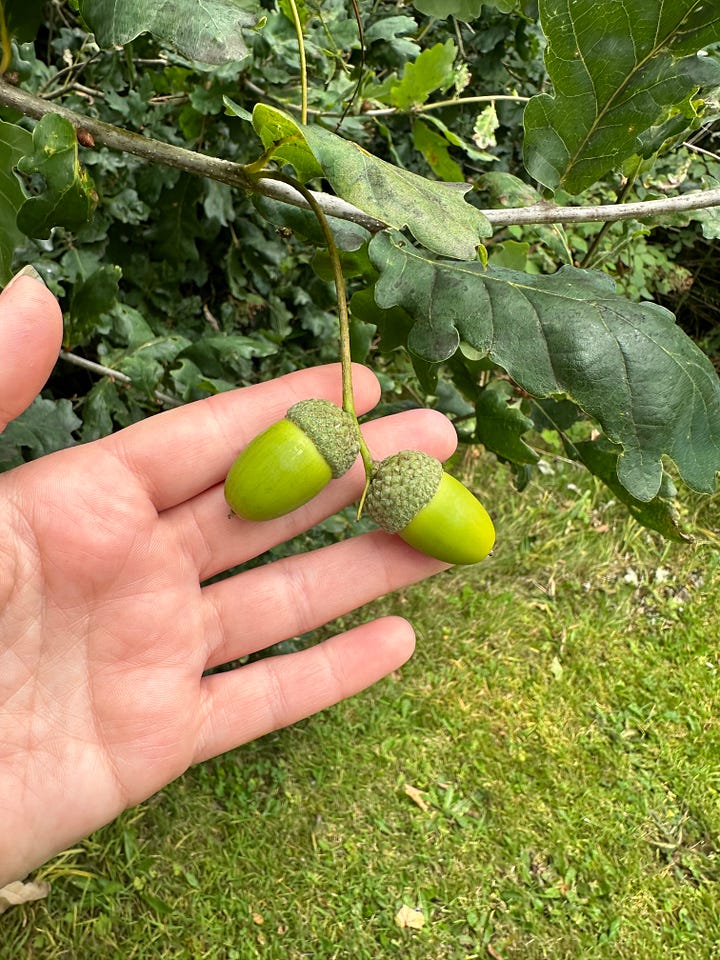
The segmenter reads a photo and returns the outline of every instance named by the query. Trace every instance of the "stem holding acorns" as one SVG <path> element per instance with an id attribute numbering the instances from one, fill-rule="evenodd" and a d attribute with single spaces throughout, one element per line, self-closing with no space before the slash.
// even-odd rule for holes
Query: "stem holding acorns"
<path id="1" fill-rule="evenodd" d="M 355 408 L 352 378 L 352 365 L 349 315 L 345 285 L 339 253 L 328 219 L 312 192 L 292 177 L 276 171 L 263 171 L 258 174 L 258 179 L 270 179 L 282 182 L 291 186 L 301 194 L 316 217 L 324 237 L 332 267 L 336 298 L 339 327 L 339 342 L 342 377 L 342 407 L 356 421 L 360 453 L 364 466 L 366 477 L 365 489 L 360 500 L 359 517 L 372 476 L 373 466 L 373 458 L 360 429 Z"/>

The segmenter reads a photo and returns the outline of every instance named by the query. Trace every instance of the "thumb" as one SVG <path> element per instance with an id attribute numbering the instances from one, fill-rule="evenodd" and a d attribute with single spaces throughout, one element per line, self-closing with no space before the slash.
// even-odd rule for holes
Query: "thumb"
<path id="1" fill-rule="evenodd" d="M 44 284 L 38 273 L 31 267 L 26 267 L 10 281 L 0 295 L 0 431 L 32 403 L 46 382 L 58 357 L 63 335 L 62 314 L 57 300 Z"/>

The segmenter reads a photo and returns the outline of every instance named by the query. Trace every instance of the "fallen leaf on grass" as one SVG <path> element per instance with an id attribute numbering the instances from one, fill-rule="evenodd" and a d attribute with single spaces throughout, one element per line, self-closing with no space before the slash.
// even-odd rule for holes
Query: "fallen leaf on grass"
<path id="1" fill-rule="evenodd" d="M 413 908 L 404 904 L 397 913 L 395 917 L 395 921 L 400 928 L 405 929 L 420 929 L 424 926 L 425 920 L 421 910 L 417 908 Z"/>
<path id="2" fill-rule="evenodd" d="M 409 784 L 405 784 L 404 789 L 405 794 L 424 812 L 426 812 L 430 809 L 428 804 L 422 795 L 421 791 L 417 788 Z"/>
<path id="3" fill-rule="evenodd" d="M 41 899 L 47 896 L 49 891 L 49 885 L 46 881 L 30 882 L 14 881 L 0 889 L 0 914 L 4 913 L 11 906 Z"/>

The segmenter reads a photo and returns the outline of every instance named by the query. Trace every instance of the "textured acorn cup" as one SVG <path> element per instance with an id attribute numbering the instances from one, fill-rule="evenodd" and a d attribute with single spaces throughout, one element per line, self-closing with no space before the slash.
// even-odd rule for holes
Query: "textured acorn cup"
<path id="1" fill-rule="evenodd" d="M 297 403 L 289 408 L 284 419 L 277 421 L 256 437 L 242 450 L 231 467 L 225 482 L 225 499 L 234 513 L 246 519 L 256 521 L 275 519 L 296 509 L 313 498 L 334 478 L 340 477 L 351 468 L 359 452 L 357 425 L 348 413 L 330 401 L 319 399 L 309 399 Z"/>
<path id="2" fill-rule="evenodd" d="M 478 562 L 488 555 L 495 541 L 495 533 L 492 521 L 479 500 L 459 481 L 444 470 L 439 460 L 421 451 L 405 450 L 386 458 L 375 469 L 365 504 L 367 512 L 377 524 L 390 533 L 396 533 L 409 544 L 422 553 L 451 564 L 470 564 Z"/>

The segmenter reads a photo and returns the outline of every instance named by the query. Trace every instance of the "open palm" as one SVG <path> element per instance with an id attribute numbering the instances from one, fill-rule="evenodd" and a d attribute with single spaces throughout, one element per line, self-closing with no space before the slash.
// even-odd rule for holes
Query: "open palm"
<path id="1" fill-rule="evenodd" d="M 259 525 L 228 516 L 221 483 L 237 450 L 299 398 L 314 396 L 340 401 L 339 367 L 310 369 L 159 414 L 107 438 L 50 455 L 0 476 L 0 806 L 0 884 L 23 875 L 53 854 L 161 788 L 190 765 L 308 715 L 354 693 L 399 666 L 413 650 L 411 626 L 396 617 L 371 622 L 300 653 L 253 662 L 235 670 L 207 675 L 205 671 L 320 625 L 388 591 L 438 571 L 443 566 L 379 531 L 208 583 L 213 577 L 297 534 L 358 497 L 363 481 L 360 463 L 309 504 L 286 517 Z M 0 364 L 13 368 L 0 374 L 0 417 L 4 422 L 30 402 L 57 350 L 59 311 L 53 297 L 35 280 L 22 278 L 0 296 Z M 365 432 L 375 457 L 410 444 L 444 458 L 453 450 L 454 433 L 445 419 L 424 410 L 372 422 Z M 355 378 L 357 409 L 367 411 L 377 400 L 377 382 L 368 371 L 358 367 Z M 37 365 L 18 364 L 17 331 Z"/>

